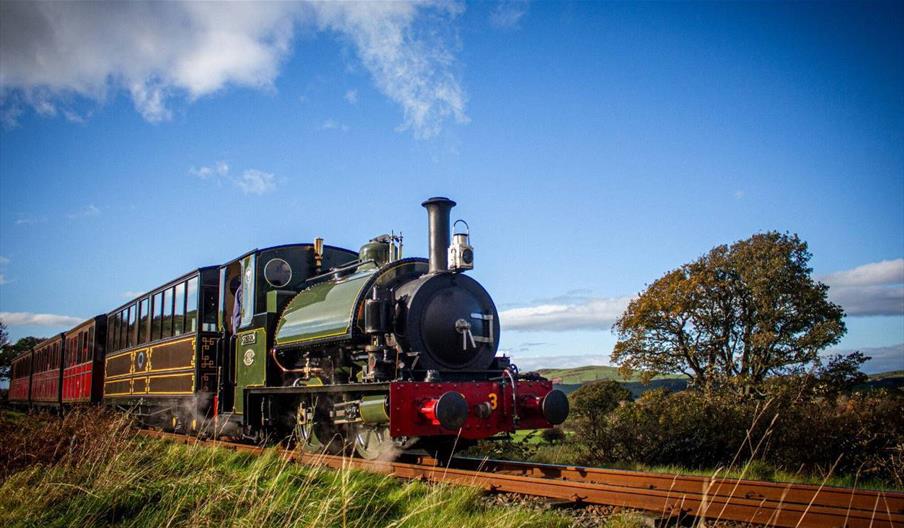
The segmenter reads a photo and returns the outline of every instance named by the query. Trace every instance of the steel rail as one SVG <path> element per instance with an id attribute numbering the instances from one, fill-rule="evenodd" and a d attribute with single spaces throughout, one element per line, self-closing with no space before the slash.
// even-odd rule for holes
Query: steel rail
<path id="1" fill-rule="evenodd" d="M 396 461 L 375 461 L 339 456 L 309 454 L 283 449 L 282 456 L 302 464 L 340 469 L 355 469 L 385 474 L 400 478 L 449 483 L 476 487 L 492 492 L 509 492 L 587 504 L 599 504 L 647 510 L 665 517 L 686 515 L 713 520 L 725 520 L 791 528 L 828 527 L 904 527 L 904 493 L 757 481 L 689 476 L 503 461 L 455 458 L 451 467 L 441 467 L 427 457 L 416 459 L 415 463 Z M 263 447 L 217 440 L 201 440 L 190 436 L 143 430 L 141 434 L 192 444 L 210 445 L 243 452 L 260 453 Z"/>

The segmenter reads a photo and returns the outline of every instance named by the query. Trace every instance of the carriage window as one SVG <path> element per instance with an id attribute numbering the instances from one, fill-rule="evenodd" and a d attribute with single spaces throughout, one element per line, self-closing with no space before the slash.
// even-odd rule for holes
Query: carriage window
<path id="1" fill-rule="evenodd" d="M 120 312 L 120 319 L 119 338 L 120 348 L 123 349 L 128 348 L 128 344 L 127 340 L 128 336 L 128 309 L 125 309 Z"/>
<path id="2" fill-rule="evenodd" d="M 127 343 L 126 339 L 127 335 L 128 318 L 128 314 L 127 310 L 122 310 L 119 315 L 118 338 L 119 345 L 119 349 L 123 349 L 127 348 Z"/>
<path id="3" fill-rule="evenodd" d="M 148 342 L 149 322 L 149 312 L 148 307 L 149 301 L 148 297 L 141 300 L 139 306 L 138 323 L 138 343 L 141 344 Z"/>
<path id="4" fill-rule="evenodd" d="M 162 326 L 161 322 L 162 316 L 162 292 L 159 292 L 153 296 L 152 315 L 152 324 L 151 341 L 160 339 Z"/>
<path id="5" fill-rule="evenodd" d="M 93 326 L 89 329 L 88 334 L 87 355 L 90 360 L 94 360 L 94 333 L 95 329 Z"/>
<path id="6" fill-rule="evenodd" d="M 108 331 L 109 336 L 108 338 L 110 345 L 110 349 L 114 352 L 118 350 L 117 343 L 118 314 L 118 313 L 113 315 Z"/>
<path id="7" fill-rule="evenodd" d="M 137 306 L 133 304 L 129 309 L 128 330 L 128 342 L 129 346 L 137 345 L 136 338 L 136 328 Z"/>
<path id="8" fill-rule="evenodd" d="M 188 332 L 193 333 L 197 331 L 197 327 L 198 291 L 198 278 L 194 277 L 187 282 L 186 299 L 185 326 L 185 331 Z"/>
<path id="9" fill-rule="evenodd" d="M 115 334 L 116 345 L 115 349 L 120 350 L 124 348 L 124 344 L 122 338 L 122 333 L 123 321 L 122 312 L 116 314 L 116 325 Z"/>
<path id="10" fill-rule="evenodd" d="M 163 338 L 169 337 L 173 335 L 172 328 L 173 302 L 173 288 L 169 288 L 164 292 L 163 309 L 164 309 L 162 322 L 163 326 L 162 333 Z"/>
<path id="11" fill-rule="evenodd" d="M 125 349 L 129 347 L 128 338 L 128 330 L 129 312 L 128 308 L 121 311 L 121 315 L 120 328 L 120 348 Z"/>
<path id="12" fill-rule="evenodd" d="M 212 287 L 203 289 L 202 320 L 202 331 L 207 332 L 215 332 L 217 323 L 217 307 L 218 303 L 217 296 L 217 289 Z"/>
<path id="13" fill-rule="evenodd" d="M 173 335 L 180 335 L 183 333 L 183 329 L 185 309 L 185 283 L 180 283 L 175 286 L 174 293 L 174 305 L 173 328 Z"/>

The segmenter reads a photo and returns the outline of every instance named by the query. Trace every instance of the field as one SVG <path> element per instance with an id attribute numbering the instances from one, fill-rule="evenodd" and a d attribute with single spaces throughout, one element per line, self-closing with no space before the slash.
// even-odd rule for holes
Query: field
<path id="1" fill-rule="evenodd" d="M 274 449 L 259 457 L 216 448 L 181 445 L 135 435 L 125 419 L 95 412 L 67 417 L 62 423 L 52 417 L 41 420 L 0 410 L 0 435 L 5 439 L 0 447 L 0 514 L 5 526 L 42 527 L 95 526 L 226 526 L 389 527 L 564 527 L 573 525 L 574 517 L 563 513 L 519 506 L 497 506 L 473 489 L 412 482 L 351 470 L 334 470 L 305 467 L 283 460 Z M 626 513 L 612 516 L 609 522 L 619 526 L 637 525 L 639 517 Z"/>

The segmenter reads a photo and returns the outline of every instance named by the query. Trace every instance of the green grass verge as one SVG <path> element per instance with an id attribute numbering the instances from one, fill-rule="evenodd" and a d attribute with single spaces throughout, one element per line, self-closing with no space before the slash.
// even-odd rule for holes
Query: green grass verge
<path id="1" fill-rule="evenodd" d="M 850 488 L 904 491 L 891 483 L 872 479 L 861 479 L 856 476 L 846 475 L 820 475 L 796 473 L 779 469 L 760 461 L 753 461 L 744 465 L 728 468 L 716 468 L 694 469 L 675 465 L 659 466 L 640 464 L 608 464 L 601 467 L 608 469 L 619 469 L 623 470 L 722 478 L 755 480 L 782 483 L 796 483 Z M 525 458 L 546 463 L 580 465 L 581 454 L 579 448 L 570 442 L 551 444 L 541 441 L 530 456 Z"/>
<path id="2" fill-rule="evenodd" d="M 107 445 L 97 445 L 79 453 L 79 459 L 65 458 L 51 464 L 34 464 L 16 472 L 0 484 L 0 517 L 15 526 L 32 527 L 103 526 L 291 526 L 356 527 L 389 526 L 408 527 L 435 526 L 476 527 L 567 527 L 571 521 L 562 514 L 489 506 L 479 500 L 479 490 L 403 481 L 358 471 L 305 467 L 282 459 L 273 449 L 259 457 L 216 448 L 183 445 L 147 438 L 124 439 L 113 436 Z"/>
<path id="3" fill-rule="evenodd" d="M 285 460 L 271 447 L 261 457 L 203 445 L 186 445 L 136 435 L 128 416 L 94 408 L 76 411 L 61 419 L 48 415 L 25 415 L 0 408 L 0 516 L 4 527 L 132 527 L 185 526 L 248 527 L 271 526 L 338 527 L 400 527 L 461 528 L 490 526 L 502 528 L 531 527 L 565 527 L 584 520 L 568 511 L 548 510 L 537 503 L 500 505 L 482 497 L 479 489 L 399 480 L 391 477 L 352 470 L 307 467 Z M 601 526 L 639 528 L 647 525 L 649 520 L 633 512 L 614 512 L 606 518 L 593 519 Z"/>

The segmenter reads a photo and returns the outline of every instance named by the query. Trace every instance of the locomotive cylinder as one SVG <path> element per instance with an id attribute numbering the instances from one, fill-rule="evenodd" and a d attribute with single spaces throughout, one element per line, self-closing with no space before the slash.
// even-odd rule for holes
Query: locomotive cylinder
<path id="1" fill-rule="evenodd" d="M 359 412 L 363 422 L 369 424 L 383 424 L 389 422 L 388 407 L 388 401 L 386 396 L 378 395 L 372 396 L 365 396 L 359 406 Z"/>
<path id="2" fill-rule="evenodd" d="M 423 202 L 422 206 L 426 208 L 428 213 L 429 264 L 429 273 L 433 273 L 447 271 L 448 267 L 447 255 L 450 242 L 450 211 L 457 203 L 445 197 L 433 197 Z"/>

